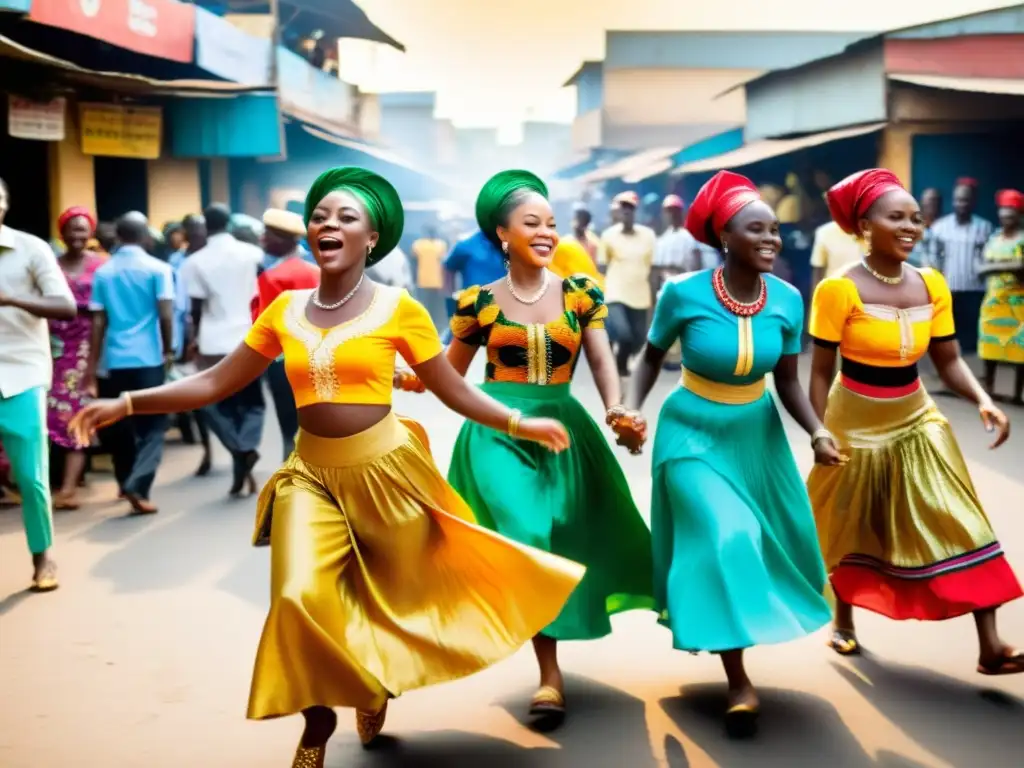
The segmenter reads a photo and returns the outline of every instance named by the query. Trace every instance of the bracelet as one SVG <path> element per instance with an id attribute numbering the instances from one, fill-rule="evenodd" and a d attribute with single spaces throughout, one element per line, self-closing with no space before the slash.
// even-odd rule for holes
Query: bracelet
<path id="1" fill-rule="evenodd" d="M 831 440 L 835 445 L 836 441 L 835 437 L 828 429 L 821 427 L 814 432 L 811 437 L 811 445 L 813 449 L 819 441 L 826 439 Z"/>
<path id="2" fill-rule="evenodd" d="M 511 409 L 508 417 L 507 432 L 512 438 L 517 437 L 522 414 L 518 409 Z"/>
<path id="3" fill-rule="evenodd" d="M 132 416 L 134 412 L 133 403 L 132 398 L 130 392 L 126 391 L 122 393 L 122 398 L 125 403 L 126 412 L 126 416 Z"/>

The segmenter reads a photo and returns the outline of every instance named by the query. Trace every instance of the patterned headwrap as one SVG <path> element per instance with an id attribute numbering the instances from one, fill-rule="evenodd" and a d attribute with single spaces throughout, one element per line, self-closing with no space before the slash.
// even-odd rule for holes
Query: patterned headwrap
<path id="1" fill-rule="evenodd" d="M 761 199 L 761 195 L 751 180 L 739 174 L 724 170 L 717 173 L 699 189 L 690 207 L 685 223 L 685 228 L 700 242 L 718 247 L 721 234 L 730 220 L 742 209 L 751 203 Z"/>
<path id="2" fill-rule="evenodd" d="M 396 248 L 401 238 L 404 227 L 404 211 L 401 199 L 393 186 L 380 175 L 363 168 L 349 166 L 333 168 L 322 173 L 313 183 L 306 197 L 304 208 L 304 221 L 307 227 L 315 207 L 329 194 L 340 190 L 350 193 L 362 203 L 372 226 L 378 235 L 378 242 L 365 262 L 367 267 L 374 265 Z"/>
<path id="3" fill-rule="evenodd" d="M 96 221 L 89 209 L 81 206 L 74 206 L 66 209 L 59 217 L 57 221 L 57 231 L 62 234 L 65 227 L 73 218 L 82 217 L 88 221 L 90 228 L 90 235 L 94 234 L 96 227 Z"/>
<path id="4" fill-rule="evenodd" d="M 477 198 L 475 209 L 477 223 L 484 235 L 496 245 L 501 245 L 496 230 L 503 223 L 501 219 L 510 198 L 519 190 L 526 189 L 541 195 L 546 199 L 549 195 L 547 186 L 537 175 L 525 170 L 505 170 L 494 175 L 484 184 Z"/>
<path id="5" fill-rule="evenodd" d="M 831 187 L 826 194 L 827 205 L 834 221 L 845 232 L 852 235 L 857 234 L 857 222 L 866 214 L 871 205 L 883 195 L 891 191 L 905 189 L 897 176 L 889 170 L 876 168 L 854 173 Z"/>

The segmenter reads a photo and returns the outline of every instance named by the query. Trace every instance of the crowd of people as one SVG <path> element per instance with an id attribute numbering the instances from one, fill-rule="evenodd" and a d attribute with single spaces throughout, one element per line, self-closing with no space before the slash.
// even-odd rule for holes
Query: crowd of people
<path id="1" fill-rule="evenodd" d="M 941 620 L 972 613 L 978 636 L 977 673 L 992 676 L 1024 672 L 1024 655 L 999 637 L 995 612 L 1023 593 L 974 490 L 950 425 L 922 385 L 917 365 L 927 354 L 946 387 L 975 404 L 996 448 L 1009 437 L 1009 420 L 964 361 L 956 334 L 971 300 L 953 277 L 959 245 L 977 228 L 960 202 L 951 224 L 932 223 L 896 177 L 882 168 L 855 173 L 827 191 L 834 227 L 858 244 L 857 258 L 816 283 L 807 323 L 801 293 L 773 273 L 782 247 L 779 218 L 748 178 L 722 170 L 700 189 L 688 209 L 678 197 L 665 198 L 663 234 L 636 223 L 637 197 L 627 192 L 614 201 L 615 224 L 598 236 L 589 231 L 589 212 L 577 210 L 572 236 L 560 239 L 544 182 L 528 171 L 499 172 L 481 188 L 474 213 L 479 230 L 446 255 L 438 289 L 439 244 L 417 250 L 425 301 L 371 276 L 397 249 L 404 227 L 403 203 L 389 181 L 362 168 L 333 168 L 312 183 L 302 216 L 267 210 L 262 250 L 231 235 L 229 210 L 217 204 L 182 223 L 180 248 L 165 262 L 146 252 L 149 224 L 136 212 L 119 218 L 111 257 L 92 259 L 86 245 L 96 223 L 79 209 L 60 217 L 67 252 L 57 261 L 44 242 L 5 226 L 0 231 L 0 433 L 20 489 L 36 590 L 57 588 L 47 468 L 47 423 L 74 454 L 98 439 L 110 443 L 119 489 L 138 515 L 157 511 L 150 494 L 169 414 L 182 414 L 218 437 L 233 456 L 232 495 L 251 493 L 264 410 L 261 379 L 270 383 L 286 443 L 285 460 L 259 493 L 253 543 L 271 547 L 271 601 L 254 668 L 247 716 L 260 719 L 303 713 L 305 724 L 292 767 L 322 766 L 338 708 L 352 708 L 360 741 L 371 745 L 383 729 L 389 702 L 406 691 L 471 675 L 533 642 L 540 683 L 527 708 L 540 727 L 557 727 L 568 713 L 558 642 L 594 639 L 612 632 L 611 616 L 627 610 L 654 610 L 679 650 L 719 654 L 729 692 L 724 723 L 733 735 L 752 734 L 761 705 L 744 663 L 747 648 L 801 638 L 830 624 L 829 646 L 842 656 L 861 652 L 854 607 L 896 619 Z M 649 437 L 643 408 L 674 347 L 680 358 L 680 383 L 662 404 L 653 441 L 651 523 L 646 525 L 600 424 L 630 453 L 642 453 Z M 392 411 L 393 390 L 432 391 L 444 406 L 465 417 L 446 478 L 439 473 L 423 426 Z M 1019 286 L 1019 243 L 1009 250 L 985 233 L 985 257 L 1001 287 Z M 799 475 L 777 402 L 808 436 L 816 464 L 806 481 Z M 595 420 L 570 392 L 583 350 L 605 409 Z M 47 422 L 52 370 L 77 381 Z M 805 387 L 797 367 L 806 331 L 813 341 L 811 376 Z M 463 280 L 445 323 L 437 321 L 453 275 Z M 479 350 L 487 358 L 481 387 L 465 380 Z M 71 504 L 78 481 L 73 474 L 56 498 Z M 1020 197 L 1001 192 L 1001 211 L 1019 210 Z M 981 324 L 1004 315 L 986 297 Z M 51 333 L 80 342 L 52 348 Z M 1003 240 L 1017 237 L 1003 213 Z"/>

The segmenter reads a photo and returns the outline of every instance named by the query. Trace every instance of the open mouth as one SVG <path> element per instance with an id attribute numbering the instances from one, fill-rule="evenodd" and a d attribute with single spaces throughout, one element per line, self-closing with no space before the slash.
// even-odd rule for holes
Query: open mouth
<path id="1" fill-rule="evenodd" d="M 905 249 L 910 250 L 915 246 L 915 238 L 912 236 L 904 235 L 902 236 L 897 236 L 896 240 L 899 245 Z"/>
<path id="2" fill-rule="evenodd" d="M 539 257 L 547 257 L 551 255 L 553 251 L 553 245 L 551 241 L 536 241 L 531 243 L 531 248 Z"/>
<path id="3" fill-rule="evenodd" d="M 320 237 L 317 242 L 319 249 L 322 254 L 340 250 L 343 246 L 342 242 L 338 239 L 333 237 Z"/>
<path id="4" fill-rule="evenodd" d="M 772 246 L 762 246 L 756 250 L 758 255 L 764 258 L 773 259 L 777 256 L 778 249 Z"/>

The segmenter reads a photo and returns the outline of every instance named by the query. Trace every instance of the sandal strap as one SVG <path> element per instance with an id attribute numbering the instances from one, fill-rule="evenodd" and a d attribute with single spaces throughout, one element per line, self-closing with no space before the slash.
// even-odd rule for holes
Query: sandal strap
<path id="1" fill-rule="evenodd" d="M 547 704 L 560 707 L 564 705 L 564 696 L 556 689 L 550 686 L 542 686 L 533 697 L 532 702 L 534 705 L 541 704 Z"/>

